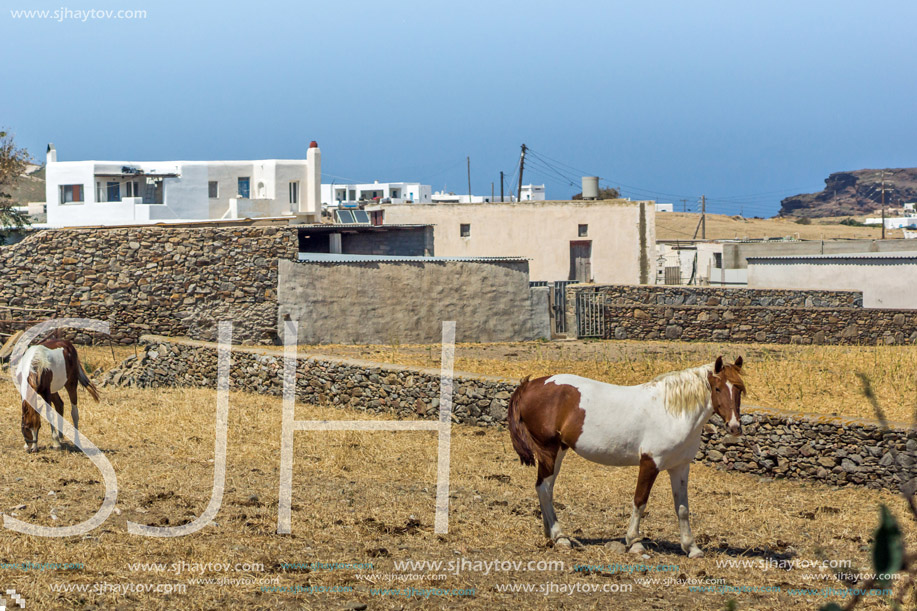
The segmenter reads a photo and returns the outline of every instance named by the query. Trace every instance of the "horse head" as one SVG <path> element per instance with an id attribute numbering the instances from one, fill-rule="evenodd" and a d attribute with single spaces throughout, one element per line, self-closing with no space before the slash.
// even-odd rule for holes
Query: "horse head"
<path id="1" fill-rule="evenodd" d="M 726 424 L 729 434 L 736 435 L 741 434 L 740 411 L 741 397 L 745 390 L 745 386 L 741 376 L 741 369 L 743 362 L 741 355 L 732 365 L 725 365 L 721 356 L 716 359 L 713 372 L 708 372 L 708 379 L 711 389 L 711 399 L 714 411 L 721 417 Z"/>

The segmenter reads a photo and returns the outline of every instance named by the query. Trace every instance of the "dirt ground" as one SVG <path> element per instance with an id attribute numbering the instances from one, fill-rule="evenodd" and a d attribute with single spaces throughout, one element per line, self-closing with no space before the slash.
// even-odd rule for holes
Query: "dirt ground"
<path id="1" fill-rule="evenodd" d="M 614 549 L 625 531 L 636 475 L 634 468 L 604 468 L 570 455 L 556 486 L 557 511 L 566 531 L 582 540 L 584 548 L 564 552 L 547 546 L 542 534 L 532 469 L 520 466 L 504 430 L 454 426 L 451 452 L 449 533 L 440 537 L 433 532 L 437 442 L 432 432 L 296 432 L 292 535 L 277 535 L 281 402 L 276 398 L 237 393 L 231 394 L 226 488 L 216 520 L 195 535 L 159 540 L 126 533 L 126 520 L 165 527 L 185 523 L 202 513 L 210 498 L 214 466 L 215 391 L 209 390 L 140 390 L 105 388 L 100 405 L 81 392 L 81 428 L 104 452 L 118 475 L 117 513 L 84 537 L 49 539 L 0 530 L 0 586 L 21 593 L 30 609 L 345 609 L 458 608 L 487 609 L 725 609 L 734 598 L 739 609 L 815 608 L 837 598 L 789 591 L 848 587 L 828 572 L 802 564 L 826 561 L 849 563 L 844 572 L 857 573 L 868 567 L 869 544 L 881 502 L 890 506 L 906 525 L 908 545 L 917 545 L 901 499 L 888 492 L 769 480 L 694 465 L 690 482 L 692 527 L 707 557 L 690 561 L 680 550 L 670 488 L 663 474 L 654 489 L 644 524 L 646 554 L 637 556 Z M 0 445 L 5 451 L 0 473 L 2 512 L 39 525 L 64 527 L 85 520 L 99 508 L 103 495 L 100 472 L 78 451 L 51 451 L 49 426 L 42 426 L 40 454 L 25 454 L 19 428 L 20 408 L 11 382 L 0 383 Z M 364 419 L 365 414 L 299 405 L 297 419 Z M 453 563 L 442 567 L 395 567 L 405 560 Z M 697 585 L 719 587 L 722 593 L 690 591 Z M 885 606 L 873 597 L 865 608 Z"/>

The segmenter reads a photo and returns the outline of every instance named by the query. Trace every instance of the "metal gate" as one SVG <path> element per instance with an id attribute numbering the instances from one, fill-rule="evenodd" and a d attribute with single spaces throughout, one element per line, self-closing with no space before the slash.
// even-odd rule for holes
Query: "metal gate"
<path id="1" fill-rule="evenodd" d="M 591 291 L 577 291 L 575 308 L 576 314 L 577 337 L 605 337 L 605 311 L 603 294 Z"/>
<path id="2" fill-rule="evenodd" d="M 557 281 L 553 283 L 553 307 L 555 326 L 554 333 L 561 334 L 567 333 L 566 324 L 566 308 L 567 304 L 566 297 L 566 287 L 570 284 L 576 284 L 572 281 Z"/>

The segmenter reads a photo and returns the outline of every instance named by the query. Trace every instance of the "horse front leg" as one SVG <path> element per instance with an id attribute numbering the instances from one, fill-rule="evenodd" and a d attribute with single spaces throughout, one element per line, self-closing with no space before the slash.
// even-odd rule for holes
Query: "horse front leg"
<path id="1" fill-rule="evenodd" d="M 647 454 L 643 454 L 640 459 L 638 480 L 635 492 L 631 518 L 625 538 L 626 547 L 630 547 L 633 542 L 635 547 L 630 551 L 641 551 L 636 546 L 639 545 L 640 533 L 640 523 L 645 511 L 646 505 L 653 485 L 659 472 L 652 457 Z"/>
<path id="2" fill-rule="evenodd" d="M 21 427 L 25 442 L 25 450 L 30 453 L 34 453 L 38 451 L 38 433 L 40 426 L 40 417 L 36 411 L 31 407 L 27 401 L 22 400 L 22 420 Z"/>
<path id="3" fill-rule="evenodd" d="M 684 552 L 691 558 L 703 557 L 703 551 L 696 545 L 689 521 L 688 492 L 688 482 L 690 463 L 668 469 L 673 495 L 675 509 L 679 525 L 681 545 Z"/>

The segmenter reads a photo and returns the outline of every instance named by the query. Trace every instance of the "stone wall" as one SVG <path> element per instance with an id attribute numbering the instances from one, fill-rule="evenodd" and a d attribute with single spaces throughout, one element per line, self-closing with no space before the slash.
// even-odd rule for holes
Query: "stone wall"
<path id="1" fill-rule="evenodd" d="M 645 304 L 650 305 L 686 305 L 733 306 L 800 307 L 844 308 L 853 307 L 862 307 L 862 291 L 792 290 L 731 288 L 680 286 L 639 286 L 614 285 L 601 287 L 607 303 L 618 305 Z"/>
<path id="2" fill-rule="evenodd" d="M 110 321 L 114 341 L 127 344 L 147 333 L 213 338 L 216 320 L 235 320 L 238 339 L 269 344 L 276 335 L 277 285 L 277 258 L 295 259 L 298 251 L 296 227 L 235 226 L 231 227 L 152 227 L 44 230 L 16 244 L 0 248 L 0 305 L 53 309 L 55 317 L 86 317 Z M 21 318 L 51 318 L 45 312 L 39 316 L 24 314 Z"/>
<path id="3" fill-rule="evenodd" d="M 422 261 L 380 260 L 363 261 L 343 260 L 321 261 L 281 261 L 279 265 L 279 324 L 288 317 L 298 322 L 300 344 L 336 343 L 390 344 L 395 343 L 434 343 L 440 341 L 442 321 L 456 320 L 456 340 L 462 342 L 526 341 L 548 336 L 543 329 L 549 319 L 547 300 L 533 301 L 528 280 L 528 262 L 523 260 L 461 261 L 426 260 Z M 544 323 L 536 327 L 535 320 Z"/>
<path id="4" fill-rule="evenodd" d="M 861 307 L 861 294 L 857 292 L 833 291 L 801 291 L 680 287 L 676 288 L 574 285 L 567 288 L 566 320 L 568 335 L 577 334 L 577 293 L 596 300 L 601 321 L 597 335 L 606 339 L 751 342 L 789 344 L 824 344 L 841 345 L 882 344 L 897 345 L 917 343 L 917 312 L 910 310 L 865 309 Z"/>
<path id="5" fill-rule="evenodd" d="M 722 424 L 717 415 L 705 428 L 697 460 L 720 468 L 769 477 L 803 479 L 834 485 L 858 485 L 895 490 L 917 486 L 917 440 L 913 430 L 897 424 L 886 430 L 872 421 L 795 413 L 752 407 L 743 409 L 742 421 L 745 434 L 741 437 L 724 436 Z M 316 355 L 301 355 L 297 368 L 297 396 L 300 401 L 405 417 L 438 418 L 440 371 Z M 215 387 L 217 357 L 214 344 L 159 337 L 144 337 L 142 354 L 129 359 L 105 375 L 104 384 L 144 387 Z M 508 399 L 517 382 L 495 377 L 456 372 L 454 383 L 454 421 L 477 426 L 504 426 Z M 233 347 L 230 389 L 279 396 L 282 391 L 282 351 Z"/>

